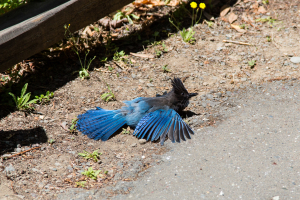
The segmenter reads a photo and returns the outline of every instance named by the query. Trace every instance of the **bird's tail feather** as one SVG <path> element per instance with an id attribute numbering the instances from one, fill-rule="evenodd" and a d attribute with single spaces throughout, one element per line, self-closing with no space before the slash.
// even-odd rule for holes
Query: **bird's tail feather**
<path id="1" fill-rule="evenodd" d="M 122 115 L 121 110 L 107 110 L 97 107 L 97 109 L 95 110 L 90 110 L 85 113 L 78 116 L 77 129 L 90 138 L 97 140 L 100 139 L 104 141 L 106 141 L 106 140 L 126 123 L 125 117 Z"/>

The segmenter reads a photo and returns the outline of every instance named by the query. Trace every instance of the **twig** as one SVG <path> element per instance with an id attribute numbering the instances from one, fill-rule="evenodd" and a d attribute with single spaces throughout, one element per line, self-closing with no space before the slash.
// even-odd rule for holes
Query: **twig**
<path id="1" fill-rule="evenodd" d="M 123 67 L 118 63 L 115 61 L 113 61 L 115 64 L 123 70 L 124 70 L 124 67 Z"/>
<path id="2" fill-rule="evenodd" d="M 241 42 L 237 41 L 227 40 L 223 40 L 223 42 L 228 43 L 232 43 L 236 44 L 247 45 L 252 46 L 252 44 L 248 43 Z"/>
<path id="3" fill-rule="evenodd" d="M 38 147 L 34 147 L 28 150 L 26 150 L 22 152 L 16 154 L 6 157 L 2 157 L 0 158 L 7 159 L 12 158 L 12 157 L 23 154 L 29 151 L 36 149 L 41 148 L 39 145 Z"/>

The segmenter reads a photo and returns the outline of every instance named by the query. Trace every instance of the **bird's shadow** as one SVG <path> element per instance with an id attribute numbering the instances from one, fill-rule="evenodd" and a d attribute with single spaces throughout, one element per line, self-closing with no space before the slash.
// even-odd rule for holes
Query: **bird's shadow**
<path id="1" fill-rule="evenodd" d="M 177 113 L 184 119 L 187 118 L 189 118 L 195 115 L 200 115 L 191 111 L 181 111 Z"/>
<path id="2" fill-rule="evenodd" d="M 45 131 L 42 127 L 38 127 L 30 129 L 24 130 L 4 131 L 0 131 L 0 155 L 2 155 L 8 152 L 12 152 L 17 146 L 19 144 L 22 146 L 30 146 L 31 144 L 44 143 L 48 141 L 48 138 Z"/>

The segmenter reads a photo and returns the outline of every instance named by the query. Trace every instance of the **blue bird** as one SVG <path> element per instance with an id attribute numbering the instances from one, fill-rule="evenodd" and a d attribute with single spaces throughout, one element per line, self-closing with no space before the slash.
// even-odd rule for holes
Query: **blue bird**
<path id="1" fill-rule="evenodd" d="M 186 140 L 186 138 L 191 139 L 190 134 L 194 134 L 191 128 L 185 123 L 177 112 L 181 111 L 188 106 L 190 98 L 197 95 L 197 93 L 188 93 L 182 82 L 179 78 L 174 78 L 172 81 L 172 89 L 170 92 L 160 96 L 152 97 L 139 97 L 129 101 L 123 101 L 127 105 L 117 110 L 108 110 L 98 107 L 94 110 L 89 110 L 85 113 L 78 116 L 77 129 L 92 139 L 105 141 L 123 126 L 127 125 L 135 129 L 133 135 L 139 138 L 144 138 L 148 140 L 155 141 L 159 139 L 162 146 L 167 135 L 172 142 L 180 142 L 180 140 Z"/>

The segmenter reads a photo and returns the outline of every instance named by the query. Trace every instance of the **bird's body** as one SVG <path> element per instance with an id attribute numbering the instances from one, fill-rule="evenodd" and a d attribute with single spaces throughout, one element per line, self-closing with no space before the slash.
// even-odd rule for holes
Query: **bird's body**
<path id="1" fill-rule="evenodd" d="M 100 139 L 105 141 L 114 133 L 123 126 L 126 125 L 135 128 L 134 135 L 140 138 L 147 138 L 147 140 L 156 141 L 160 136 L 162 145 L 167 135 L 168 135 L 172 142 L 180 142 L 180 139 L 185 140 L 185 136 L 190 139 L 190 134 L 194 134 L 189 126 L 184 122 L 177 112 L 182 110 L 188 106 L 189 99 L 198 94 L 192 93 L 188 93 L 180 79 L 174 78 L 172 82 L 173 89 L 169 93 L 156 97 L 139 97 L 129 101 L 123 101 L 127 105 L 118 110 L 107 110 L 97 107 L 97 110 L 90 110 L 85 113 L 78 116 L 77 129 L 83 133 L 96 140 Z"/>

